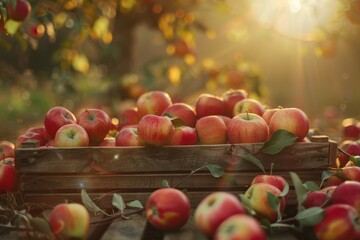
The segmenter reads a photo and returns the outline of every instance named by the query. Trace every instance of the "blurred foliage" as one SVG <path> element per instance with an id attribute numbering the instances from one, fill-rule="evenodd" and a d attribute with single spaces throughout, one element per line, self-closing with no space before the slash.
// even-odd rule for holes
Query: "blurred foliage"
<path id="1" fill-rule="evenodd" d="M 2 121 L 15 121 L 19 123 L 28 122 L 24 119 L 39 119 L 53 105 L 62 105 L 74 110 L 87 104 L 94 107 L 107 108 L 116 115 L 127 99 L 135 100 L 144 92 L 150 89 L 164 89 L 172 95 L 175 101 L 180 101 L 192 93 L 204 89 L 215 92 L 230 88 L 244 88 L 255 97 L 262 98 L 267 92 L 262 83 L 262 74 L 259 68 L 235 53 L 230 64 L 219 64 L 210 56 L 200 59 L 197 53 L 197 48 L 200 43 L 196 41 L 199 32 L 210 40 L 217 37 L 217 33 L 196 13 L 199 8 L 225 15 L 229 13 L 231 7 L 226 0 L 88 0 L 29 0 L 31 7 L 31 14 L 24 22 L 18 22 L 8 18 L 6 4 L 16 4 L 16 0 L 0 0 L 0 91 L 1 95 L 0 114 Z M 135 32 L 141 25 L 159 33 L 161 37 L 159 45 L 164 46 L 162 51 L 158 56 L 147 63 L 140 72 L 134 72 L 134 46 L 136 42 Z M 234 27 L 239 30 L 228 33 L 228 38 L 237 41 L 245 38 L 248 31 L 246 21 L 255 21 L 249 9 L 251 0 L 238 1 L 237 14 L 239 20 Z M 317 42 L 316 54 L 321 57 L 331 57 L 335 55 L 337 34 L 327 30 L 325 38 L 323 33 Z M 355 25 L 360 24 L 360 0 L 339 0 L 344 5 L 341 16 L 345 16 Z M 150 40 L 147 48 L 152 48 Z"/>

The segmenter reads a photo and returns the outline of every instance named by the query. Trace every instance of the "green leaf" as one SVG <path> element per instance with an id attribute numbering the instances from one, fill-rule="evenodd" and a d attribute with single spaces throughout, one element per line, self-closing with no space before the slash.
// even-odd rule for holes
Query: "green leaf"
<path id="1" fill-rule="evenodd" d="M 264 218 L 261 218 L 260 223 L 265 229 L 269 229 L 270 231 L 271 227 L 271 223 L 268 219 Z"/>
<path id="2" fill-rule="evenodd" d="M 285 130 L 281 129 L 280 129 L 276 131 L 271 135 L 269 140 L 265 142 L 263 146 L 259 151 L 263 153 L 272 155 L 276 154 L 280 152 L 286 147 L 290 146 L 294 144 L 298 138 L 298 137 L 291 133 Z"/>
<path id="3" fill-rule="evenodd" d="M 240 159 L 248 161 L 248 162 L 253 164 L 259 168 L 265 175 L 266 173 L 266 172 L 262 163 L 262 162 L 253 155 L 250 153 L 244 152 L 238 155 L 238 156 Z"/>
<path id="4" fill-rule="evenodd" d="M 288 194 L 289 190 L 289 185 L 286 181 L 285 184 L 285 185 L 283 190 L 279 196 L 282 197 L 284 197 Z"/>
<path id="5" fill-rule="evenodd" d="M 212 176 L 217 178 L 223 176 L 225 173 L 222 167 L 218 165 L 214 164 L 207 164 L 206 167 L 210 172 Z"/>
<path id="6" fill-rule="evenodd" d="M 128 206 L 134 208 L 144 208 L 144 207 L 140 201 L 139 200 L 135 200 L 133 201 L 132 201 L 126 204 Z"/>
<path id="7" fill-rule="evenodd" d="M 280 199 L 277 196 L 270 192 L 267 192 L 267 197 L 270 207 L 275 211 L 277 211 L 278 207 L 280 203 Z"/>
<path id="8" fill-rule="evenodd" d="M 320 188 L 319 187 L 315 182 L 311 181 L 308 181 L 303 184 L 307 191 L 318 191 Z"/>
<path id="9" fill-rule="evenodd" d="M 350 156 L 349 160 L 353 162 L 355 165 L 355 166 L 359 166 L 360 168 L 360 156 Z"/>
<path id="10" fill-rule="evenodd" d="M 324 209 L 323 209 L 320 207 L 313 207 L 306 209 L 295 216 L 295 217 L 299 222 L 302 226 L 313 226 L 320 222 L 323 219 L 324 215 Z"/>
<path id="11" fill-rule="evenodd" d="M 292 180 L 293 184 L 294 185 L 297 198 L 298 204 L 298 212 L 301 212 L 304 208 L 302 205 L 302 203 L 305 199 L 307 195 L 307 191 L 298 175 L 296 173 L 292 172 L 290 172 L 290 176 Z"/>
<path id="12" fill-rule="evenodd" d="M 52 231 L 49 225 L 48 221 L 47 221 L 43 218 L 38 217 L 34 217 L 30 219 L 30 223 L 33 229 L 45 234 L 51 234 L 52 232 Z"/>
<path id="13" fill-rule="evenodd" d="M 116 207 L 118 209 L 119 209 L 122 214 L 124 213 L 124 210 L 126 207 L 125 203 L 121 195 L 115 193 L 114 195 L 113 193 L 112 204 L 112 205 Z"/>
<path id="14" fill-rule="evenodd" d="M 162 181 L 162 186 L 170 188 L 170 186 L 168 180 L 164 179 Z"/>
<path id="15" fill-rule="evenodd" d="M 244 195 L 246 194 L 239 194 L 240 200 L 242 203 L 242 204 L 247 211 L 248 214 L 254 216 L 256 215 L 256 213 L 251 206 L 249 199 Z"/>
<path id="16" fill-rule="evenodd" d="M 94 203 L 90 197 L 85 189 L 82 189 L 81 192 L 81 198 L 84 205 L 88 210 L 96 215 L 100 214 L 98 213 L 104 213 L 102 214 L 109 215 L 106 213 Z"/>

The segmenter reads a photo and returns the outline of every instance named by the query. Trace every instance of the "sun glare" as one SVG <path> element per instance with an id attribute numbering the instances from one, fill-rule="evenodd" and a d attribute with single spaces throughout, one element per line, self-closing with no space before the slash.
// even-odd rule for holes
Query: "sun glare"
<path id="1" fill-rule="evenodd" d="M 340 4 L 338 0 L 259 0 L 253 0 L 251 7 L 256 19 L 263 25 L 268 28 L 273 29 L 283 35 L 305 41 L 319 40 L 319 33 L 326 31 L 336 19 Z"/>

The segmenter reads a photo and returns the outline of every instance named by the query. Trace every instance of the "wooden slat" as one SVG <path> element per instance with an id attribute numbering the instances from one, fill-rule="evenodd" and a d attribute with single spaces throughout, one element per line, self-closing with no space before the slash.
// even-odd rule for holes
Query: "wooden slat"
<path id="1" fill-rule="evenodd" d="M 162 187 L 162 180 L 166 179 L 172 187 L 189 175 L 187 174 L 169 174 L 126 174 L 122 175 L 118 174 L 110 175 L 82 175 L 68 174 L 64 175 L 32 174 L 24 174 L 20 176 L 19 185 L 20 190 L 24 192 L 32 192 L 55 193 L 61 191 L 79 191 L 84 188 L 89 191 L 95 190 L 110 191 L 116 190 L 129 191 L 150 191 Z M 216 178 L 209 173 L 196 173 L 178 187 L 189 189 L 215 190 L 244 188 L 249 186 L 254 177 L 263 173 L 262 172 L 236 172 L 228 173 L 224 177 Z M 303 182 L 310 181 L 320 182 L 322 171 L 306 171 L 296 171 Z M 293 185 L 288 172 L 282 172 L 274 171 L 272 175 L 283 175 L 291 187 Z"/>
<path id="2" fill-rule="evenodd" d="M 267 155 L 259 153 L 258 150 L 262 147 L 263 143 L 229 145 L 231 144 L 213 145 L 179 146 L 151 147 L 117 147 L 113 148 L 101 147 L 73 148 L 17 148 L 15 154 L 16 169 L 18 173 L 92 173 L 96 172 L 101 173 L 162 172 L 188 172 L 209 163 L 217 164 L 221 166 L 225 169 L 240 169 L 246 171 L 250 171 L 257 170 L 257 167 L 245 161 L 239 161 L 237 156 L 246 149 L 254 154 L 257 158 L 261 160 L 266 169 L 270 169 L 271 163 L 275 164 L 278 170 L 299 169 L 324 169 L 328 167 L 331 161 L 330 152 L 330 146 L 329 142 L 316 142 L 314 143 L 297 143 L 292 146 L 285 148 L 281 153 L 274 155 Z"/>

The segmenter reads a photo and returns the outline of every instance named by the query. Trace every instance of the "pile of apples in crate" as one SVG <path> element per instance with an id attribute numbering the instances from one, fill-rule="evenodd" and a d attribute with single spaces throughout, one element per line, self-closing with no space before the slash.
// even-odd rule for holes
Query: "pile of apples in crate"
<path id="1" fill-rule="evenodd" d="M 48 110 L 44 117 L 43 126 L 34 126 L 18 137 L 15 144 L 5 140 L 0 143 L 0 192 L 12 191 L 16 185 L 16 174 L 14 166 L 14 149 L 22 146 L 25 141 L 36 140 L 41 148 L 102 146 L 103 147 L 120 147 L 135 146 L 156 147 L 174 145 L 220 144 L 231 144 L 265 142 L 278 130 L 285 130 L 292 134 L 299 142 L 309 142 L 310 124 L 307 115 L 300 108 L 269 108 L 257 100 L 248 97 L 247 92 L 242 89 L 232 89 L 223 93 L 221 97 L 208 94 L 200 94 L 193 106 L 183 102 L 173 103 L 168 93 L 161 91 L 151 91 L 140 96 L 136 103 L 136 107 L 124 110 L 118 117 L 118 124 L 113 123 L 110 116 L 104 110 L 91 108 L 82 110 L 76 115 L 62 106 L 56 106 Z M 288 184 L 283 176 L 269 175 L 256 175 L 248 189 L 241 197 L 225 192 L 215 192 L 208 195 L 195 209 L 194 220 L 197 227 L 205 236 L 215 239 L 267 239 L 267 233 L 264 229 L 270 226 L 282 226 L 286 223 L 300 222 L 302 226 L 310 217 L 314 235 L 319 239 L 360 239 L 360 168 L 357 163 L 360 152 L 360 125 L 355 119 L 347 120 L 342 127 L 344 140 L 340 145 L 338 173 L 327 176 L 327 186 L 313 191 L 303 187 L 302 199 L 298 206 L 302 209 L 295 218 L 280 220 L 285 207 Z M 178 230 L 188 221 L 190 214 L 190 199 L 180 190 L 168 187 L 156 190 L 150 196 L 144 209 L 148 221 L 157 228 L 166 231 Z M 72 203 L 63 203 L 53 208 L 47 220 L 54 234 L 61 239 L 84 238 L 88 232 L 90 221 L 89 213 L 82 204 Z"/>

